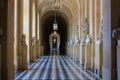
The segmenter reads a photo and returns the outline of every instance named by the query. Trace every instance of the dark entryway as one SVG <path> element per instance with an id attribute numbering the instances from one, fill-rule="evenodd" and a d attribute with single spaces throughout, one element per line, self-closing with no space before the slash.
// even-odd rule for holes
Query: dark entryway
<path id="1" fill-rule="evenodd" d="M 55 18 L 54 12 L 50 12 L 52 13 L 54 14 L 52 14 L 48 17 L 45 19 L 44 20 L 42 25 L 43 29 L 43 42 L 45 47 L 44 48 L 44 55 L 50 55 L 50 49 L 49 40 L 49 36 L 53 31 L 53 25 Z M 56 19 L 58 26 L 58 30 L 57 31 L 60 36 L 60 54 L 62 55 L 66 55 L 66 49 L 67 35 L 67 24 L 65 20 L 63 19 L 65 18 L 60 17 L 62 16 L 56 15 Z M 48 14 L 50 14 L 49 12 Z"/>

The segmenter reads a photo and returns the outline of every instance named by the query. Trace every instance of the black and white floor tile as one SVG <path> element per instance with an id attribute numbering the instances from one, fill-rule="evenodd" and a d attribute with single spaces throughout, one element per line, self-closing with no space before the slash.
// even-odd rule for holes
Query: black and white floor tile
<path id="1" fill-rule="evenodd" d="M 54 55 L 56 56 L 43 56 L 38 59 L 37 60 L 37 61 L 32 64 L 31 65 L 28 71 L 24 71 L 19 73 L 16 73 L 15 80 L 96 80 L 95 78 L 83 70 L 68 57 L 66 56 Z"/>

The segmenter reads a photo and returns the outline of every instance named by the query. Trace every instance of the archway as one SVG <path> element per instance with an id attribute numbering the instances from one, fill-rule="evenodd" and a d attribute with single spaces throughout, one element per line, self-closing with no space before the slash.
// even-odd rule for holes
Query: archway
<path id="1" fill-rule="evenodd" d="M 49 36 L 53 31 L 53 24 L 55 19 L 54 12 L 55 11 L 52 11 L 47 13 L 52 14 L 43 19 L 42 26 L 43 32 L 42 33 L 43 37 L 42 35 L 43 40 L 42 40 L 44 47 L 44 53 L 42 54 L 46 55 L 50 55 L 50 49 L 49 40 Z M 58 30 L 57 31 L 61 38 L 60 41 L 61 41 L 60 44 L 61 42 L 60 47 L 60 55 L 66 55 L 66 49 L 67 35 L 67 23 L 63 17 L 59 15 L 61 14 L 57 13 L 56 18 L 56 19 L 58 26 Z"/>

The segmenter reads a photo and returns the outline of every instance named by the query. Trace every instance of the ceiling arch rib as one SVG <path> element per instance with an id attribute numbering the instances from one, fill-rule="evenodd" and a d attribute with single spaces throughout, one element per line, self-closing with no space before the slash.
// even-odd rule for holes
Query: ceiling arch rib
<path id="1" fill-rule="evenodd" d="M 58 11 L 61 12 L 65 14 L 69 19 L 70 17 L 68 16 L 72 16 L 73 18 L 73 13 L 71 8 L 69 8 L 69 6 L 65 3 L 63 3 L 63 8 Z M 53 8 L 48 5 L 40 9 L 41 10 L 40 13 L 41 11 L 41 16 L 42 16 L 49 11 L 54 10 Z"/>

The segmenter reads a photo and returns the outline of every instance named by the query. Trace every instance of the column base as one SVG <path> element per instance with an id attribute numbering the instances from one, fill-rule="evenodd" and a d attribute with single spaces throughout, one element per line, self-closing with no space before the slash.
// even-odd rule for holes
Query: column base
<path id="1" fill-rule="evenodd" d="M 13 80 L 14 78 L 14 65 L 10 66 L 6 66 L 8 67 L 8 78 L 9 80 Z M 6 75 L 6 77 L 7 77 L 7 76 Z"/>
<path id="2" fill-rule="evenodd" d="M 111 80 L 111 71 L 112 70 L 108 69 L 108 67 L 106 67 L 102 66 L 102 79 L 105 80 Z"/>

